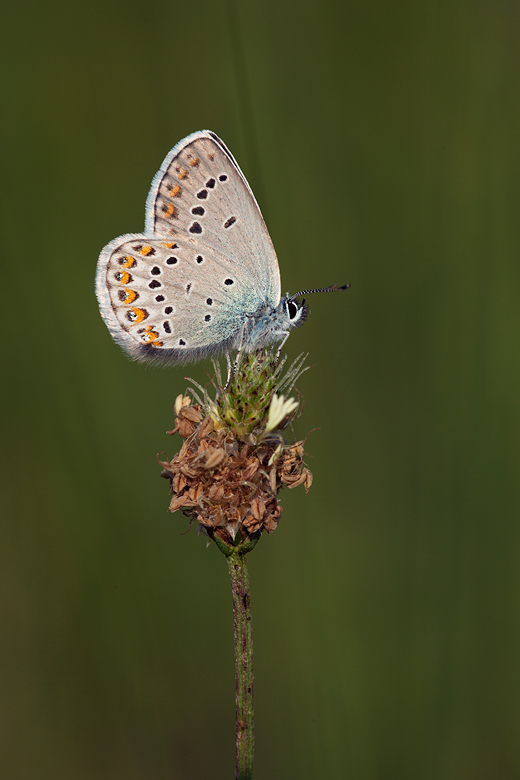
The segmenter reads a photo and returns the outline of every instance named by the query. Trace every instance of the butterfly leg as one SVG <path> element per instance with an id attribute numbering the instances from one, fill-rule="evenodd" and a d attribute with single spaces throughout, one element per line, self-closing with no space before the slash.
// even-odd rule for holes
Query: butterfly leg
<path id="1" fill-rule="evenodd" d="M 233 370 L 232 372 L 233 378 L 234 378 L 237 372 L 241 357 L 242 353 L 242 346 L 240 346 L 237 353 L 233 366 Z"/>
<path id="2" fill-rule="evenodd" d="M 232 369 L 231 360 L 229 352 L 226 351 L 225 355 L 226 359 L 227 367 L 227 377 L 224 389 L 227 389 L 229 385 L 232 375 Z"/>
<path id="3" fill-rule="evenodd" d="M 232 378 L 234 378 L 237 372 L 241 357 L 243 348 L 245 326 L 241 329 L 240 338 L 237 347 L 237 354 L 233 365 L 231 368 L 229 353 L 226 353 L 226 358 L 228 366 L 228 375 L 226 384 L 224 389 L 227 389 Z"/>
<path id="4" fill-rule="evenodd" d="M 241 331 L 240 338 L 237 349 L 237 354 L 234 362 L 233 369 L 233 378 L 236 375 L 240 362 L 243 350 L 244 343 L 245 323 Z"/>
<path id="5" fill-rule="evenodd" d="M 283 335 L 283 337 L 282 341 L 281 341 L 276 354 L 276 360 L 278 363 L 279 357 L 280 359 L 280 354 L 289 336 L 289 331 L 283 331 L 278 335 Z"/>
<path id="6" fill-rule="evenodd" d="M 226 355 L 227 366 L 228 370 L 226 383 L 223 390 L 227 390 L 231 381 L 235 376 L 237 372 L 241 357 L 242 350 L 241 346 L 238 351 L 233 366 L 231 363 L 230 357 L 228 352 L 225 353 Z"/>

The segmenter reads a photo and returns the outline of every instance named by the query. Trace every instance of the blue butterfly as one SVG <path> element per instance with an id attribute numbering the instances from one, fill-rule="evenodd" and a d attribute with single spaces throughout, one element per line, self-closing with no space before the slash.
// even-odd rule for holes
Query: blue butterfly
<path id="1" fill-rule="evenodd" d="M 212 131 L 193 132 L 170 151 L 153 180 L 146 204 L 145 229 L 143 233 L 122 235 L 105 246 L 97 260 L 96 291 L 101 313 L 113 338 L 135 359 L 178 364 L 239 350 L 251 351 L 286 339 L 291 330 L 304 322 L 308 311 L 305 301 L 296 300 L 304 293 L 345 289 L 350 285 L 303 291 L 291 296 L 282 296 L 279 268 L 274 248 L 256 200 L 236 161 L 223 143 Z"/>

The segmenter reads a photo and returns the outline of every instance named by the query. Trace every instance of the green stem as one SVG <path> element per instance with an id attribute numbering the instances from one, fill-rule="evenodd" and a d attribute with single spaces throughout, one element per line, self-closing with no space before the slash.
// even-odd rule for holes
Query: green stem
<path id="1" fill-rule="evenodd" d="M 245 555 L 235 552 L 227 557 L 232 587 L 234 618 L 236 687 L 236 780 L 251 780 L 252 774 L 254 738 L 253 732 L 253 653 L 251 610 L 247 564 Z"/>

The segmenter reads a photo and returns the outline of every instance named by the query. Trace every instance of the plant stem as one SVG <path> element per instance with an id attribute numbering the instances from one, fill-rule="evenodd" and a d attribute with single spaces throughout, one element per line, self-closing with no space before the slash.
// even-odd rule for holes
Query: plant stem
<path id="1" fill-rule="evenodd" d="M 253 652 L 251 611 L 247 563 L 245 555 L 235 552 L 227 557 L 232 587 L 234 618 L 236 691 L 236 780 L 251 780 L 252 775 L 254 738 L 253 731 Z"/>

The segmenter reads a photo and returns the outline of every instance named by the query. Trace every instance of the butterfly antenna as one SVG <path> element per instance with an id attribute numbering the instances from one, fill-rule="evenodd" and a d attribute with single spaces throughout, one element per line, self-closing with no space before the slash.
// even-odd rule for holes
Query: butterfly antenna
<path id="1" fill-rule="evenodd" d="M 332 285 L 328 287 L 324 288 L 319 288 L 311 289 L 300 291 L 290 296 L 287 300 L 290 301 L 302 295 L 313 293 L 341 291 L 350 288 L 351 286 L 350 284 L 346 284 L 342 286 Z"/>

